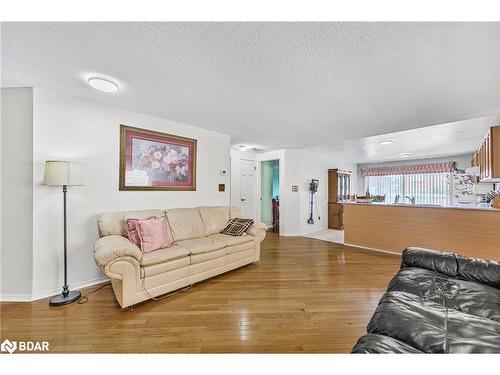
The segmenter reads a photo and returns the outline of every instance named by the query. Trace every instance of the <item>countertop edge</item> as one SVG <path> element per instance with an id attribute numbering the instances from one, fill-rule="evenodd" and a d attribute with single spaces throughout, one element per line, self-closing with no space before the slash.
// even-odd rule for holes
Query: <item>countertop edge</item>
<path id="1" fill-rule="evenodd" d="M 408 204 L 397 204 L 383 203 L 379 203 L 373 202 L 375 203 L 351 202 L 337 202 L 341 204 L 352 205 L 370 206 L 381 207 L 393 207 L 412 208 L 416 208 L 439 209 L 445 209 L 468 210 L 473 210 L 489 212 L 500 212 L 500 209 L 492 207 L 484 207 L 462 206 L 444 206 L 430 205 L 426 205 L 414 204 L 416 205 Z"/>

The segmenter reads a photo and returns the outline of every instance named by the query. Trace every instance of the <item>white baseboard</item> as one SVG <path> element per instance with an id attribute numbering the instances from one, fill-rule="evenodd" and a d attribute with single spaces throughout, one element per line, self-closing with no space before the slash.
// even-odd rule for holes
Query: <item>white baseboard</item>
<path id="1" fill-rule="evenodd" d="M 359 248 L 374 251 L 381 252 L 393 255 L 400 256 L 401 256 L 401 253 L 390 251 L 374 248 L 357 245 L 346 243 L 343 244 L 346 246 L 354 247 Z"/>
<path id="2" fill-rule="evenodd" d="M 28 302 L 32 301 L 32 295 L 30 294 L 12 294 L 7 293 L 3 294 L 0 294 L 0 302 Z"/>
<path id="3" fill-rule="evenodd" d="M 30 302 L 52 296 L 61 293 L 62 289 L 61 287 L 49 290 L 35 293 L 36 294 L 0 294 L 0 302 Z M 89 280 L 82 282 L 71 284 L 70 287 L 71 290 L 77 290 L 77 289 L 89 287 L 93 285 L 108 281 L 110 279 L 104 276 L 95 279 Z"/>

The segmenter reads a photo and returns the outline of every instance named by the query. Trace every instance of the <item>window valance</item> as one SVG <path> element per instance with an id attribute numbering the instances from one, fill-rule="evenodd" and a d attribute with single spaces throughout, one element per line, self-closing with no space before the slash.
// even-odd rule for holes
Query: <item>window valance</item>
<path id="1" fill-rule="evenodd" d="M 397 175 L 411 174 L 432 173 L 443 173 L 452 172 L 455 168 L 455 161 L 448 161 L 446 162 L 440 162 L 423 164 L 419 164 L 397 165 L 393 166 L 371 167 L 361 168 L 361 172 L 362 176 L 374 176 Z"/>

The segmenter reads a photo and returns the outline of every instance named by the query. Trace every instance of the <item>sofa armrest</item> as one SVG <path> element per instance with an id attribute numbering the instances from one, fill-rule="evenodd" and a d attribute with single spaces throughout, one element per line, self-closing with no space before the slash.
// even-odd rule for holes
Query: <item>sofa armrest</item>
<path id="1" fill-rule="evenodd" d="M 139 263 L 142 258 L 142 253 L 140 249 L 126 238 L 118 235 L 110 235 L 101 238 L 96 241 L 94 249 L 94 255 L 95 261 L 98 266 L 103 267 L 116 258 L 125 257 L 130 257 L 135 258 Z"/>
<path id="2" fill-rule="evenodd" d="M 256 237 L 263 232 L 264 232 L 264 236 L 267 229 L 267 225 L 263 223 L 255 223 L 247 229 L 246 233 L 255 237 Z"/>

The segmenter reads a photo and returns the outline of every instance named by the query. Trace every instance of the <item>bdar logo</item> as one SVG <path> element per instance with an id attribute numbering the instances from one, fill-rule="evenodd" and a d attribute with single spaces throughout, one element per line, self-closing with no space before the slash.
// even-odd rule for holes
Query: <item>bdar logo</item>
<path id="1" fill-rule="evenodd" d="M 1 343 L 0 348 L 1 352 L 8 352 L 12 354 L 17 348 L 17 342 L 11 342 L 10 340 L 6 339 Z"/>

